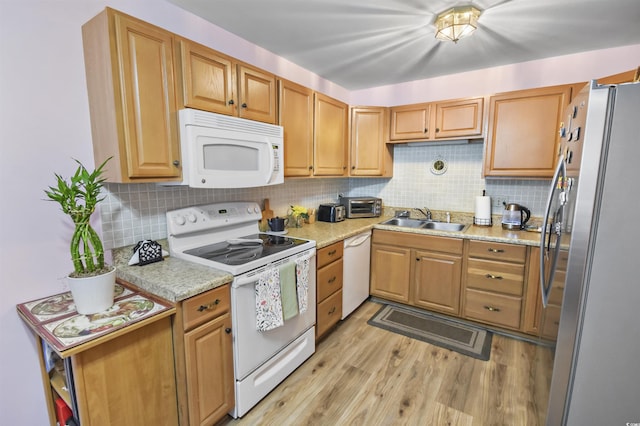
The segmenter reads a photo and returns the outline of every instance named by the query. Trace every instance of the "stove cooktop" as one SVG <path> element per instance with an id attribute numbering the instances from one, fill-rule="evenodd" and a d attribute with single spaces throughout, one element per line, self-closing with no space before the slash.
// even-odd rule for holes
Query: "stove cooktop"
<path id="1" fill-rule="evenodd" d="M 266 258 L 286 250 L 294 249 L 298 246 L 309 242 L 307 240 L 271 234 L 260 233 L 245 236 L 207 245 L 201 247 L 185 250 L 184 253 L 192 256 L 227 265 L 242 265 L 260 259 Z"/>

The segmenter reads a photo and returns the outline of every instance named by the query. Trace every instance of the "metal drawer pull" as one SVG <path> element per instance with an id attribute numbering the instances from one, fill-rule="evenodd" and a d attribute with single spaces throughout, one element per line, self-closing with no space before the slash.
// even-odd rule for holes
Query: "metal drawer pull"
<path id="1" fill-rule="evenodd" d="M 221 300 L 217 299 L 215 301 L 206 305 L 199 305 L 201 306 L 197 309 L 199 312 L 203 312 L 203 311 L 212 309 L 221 302 L 219 301 Z"/>
<path id="2" fill-rule="evenodd" d="M 331 250 L 333 251 L 329 251 L 328 254 L 330 256 L 334 256 L 332 255 L 336 254 L 336 250 Z"/>
<path id="3" fill-rule="evenodd" d="M 485 309 L 492 312 L 500 312 L 500 309 L 495 307 L 488 306 L 484 306 Z"/>
<path id="4" fill-rule="evenodd" d="M 501 249 L 498 249 L 488 248 L 488 251 L 494 253 L 502 253 L 506 250 Z"/>
<path id="5" fill-rule="evenodd" d="M 330 284 L 333 283 L 336 279 L 338 277 L 334 276 L 328 280 L 329 285 Z"/>
<path id="6" fill-rule="evenodd" d="M 334 308 L 333 306 L 329 312 L 329 315 L 333 314 L 334 312 L 335 314 L 336 309 L 335 305 Z"/>
<path id="7" fill-rule="evenodd" d="M 486 274 L 485 277 L 491 279 L 502 280 L 503 278 L 502 276 L 498 276 L 491 274 Z"/>

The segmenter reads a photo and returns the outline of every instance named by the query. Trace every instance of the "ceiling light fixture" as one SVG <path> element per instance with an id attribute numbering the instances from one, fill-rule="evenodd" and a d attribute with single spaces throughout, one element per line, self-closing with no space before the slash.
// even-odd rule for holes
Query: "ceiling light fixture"
<path id="1" fill-rule="evenodd" d="M 438 15 L 435 21 L 435 25 L 437 30 L 435 37 L 439 40 L 445 41 L 448 40 L 457 43 L 458 40 L 471 34 L 477 29 L 477 21 L 481 13 L 480 10 L 472 6 L 460 6 L 454 7 Z"/>

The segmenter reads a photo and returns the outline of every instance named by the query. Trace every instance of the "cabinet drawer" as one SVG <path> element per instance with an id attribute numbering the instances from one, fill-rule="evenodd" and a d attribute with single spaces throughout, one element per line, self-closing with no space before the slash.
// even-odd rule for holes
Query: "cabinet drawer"
<path id="1" fill-rule="evenodd" d="M 316 337 L 320 337 L 334 325 L 339 321 L 342 315 L 342 290 L 340 289 L 332 295 L 322 302 L 318 304 L 317 309 Z"/>
<path id="2" fill-rule="evenodd" d="M 467 289 L 465 295 L 466 299 L 465 308 L 465 317 L 467 318 L 489 323 L 500 326 L 515 329 L 520 328 L 521 298 L 514 297 L 469 289 Z"/>
<path id="3" fill-rule="evenodd" d="M 562 302 L 565 282 L 566 275 L 566 271 L 556 271 L 553 284 L 551 290 L 549 294 L 548 303 L 561 306 Z"/>
<path id="4" fill-rule="evenodd" d="M 561 306 L 548 305 L 546 309 L 546 315 L 545 320 L 542 326 L 542 330 L 541 335 L 542 337 L 555 340 L 557 337 L 561 310 Z"/>
<path id="5" fill-rule="evenodd" d="M 192 297 L 182 302 L 183 312 L 183 321 L 184 331 L 189 330 L 222 314 L 229 311 L 230 305 L 229 285 L 225 285 Z"/>
<path id="6" fill-rule="evenodd" d="M 523 292 L 524 274 L 524 265 L 477 259 L 469 259 L 467 269 L 467 287 L 518 296 L 522 296 Z"/>
<path id="7" fill-rule="evenodd" d="M 320 268 L 342 257 L 343 255 L 343 241 L 338 242 L 324 248 L 317 250 L 317 268 Z"/>
<path id="8" fill-rule="evenodd" d="M 338 259 L 338 260 L 318 270 L 317 275 L 317 283 L 318 301 L 322 301 L 339 289 L 342 289 L 343 275 L 343 259 Z"/>
<path id="9" fill-rule="evenodd" d="M 493 260 L 515 262 L 525 264 L 526 246 L 510 244 L 479 241 L 471 240 L 469 243 L 469 257 L 483 258 Z"/>

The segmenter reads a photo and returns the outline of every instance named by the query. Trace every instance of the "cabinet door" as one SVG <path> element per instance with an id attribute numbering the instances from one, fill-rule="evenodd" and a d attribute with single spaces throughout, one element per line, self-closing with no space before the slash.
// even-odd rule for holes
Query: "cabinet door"
<path id="1" fill-rule="evenodd" d="M 229 314 L 225 314 L 189 332 L 184 335 L 186 369 L 187 373 L 187 390 L 189 402 L 189 425 L 194 426 L 208 425 L 213 424 L 225 416 L 228 411 L 234 407 L 234 384 L 232 351 L 231 318 Z"/>
<path id="2" fill-rule="evenodd" d="M 540 177 L 552 177 L 554 171 L 559 143 L 559 127 L 564 109 L 568 102 L 570 94 L 570 86 L 556 86 L 547 88 L 521 91 L 492 96 L 490 101 L 489 124 L 485 147 L 484 176 Z"/>
<path id="3" fill-rule="evenodd" d="M 459 137 L 480 137 L 482 133 L 484 98 L 474 98 L 474 99 L 451 101 L 452 102 L 437 103 L 435 114 L 436 119 L 435 126 L 435 139 Z"/>
<path id="4" fill-rule="evenodd" d="M 313 90 L 283 79 L 279 79 L 279 124 L 284 128 L 284 177 L 310 177 L 313 170 Z"/>
<path id="5" fill-rule="evenodd" d="M 359 107 L 351 109 L 350 165 L 350 176 L 392 176 L 392 153 L 393 146 L 386 144 L 388 116 L 388 109 L 381 107 Z"/>
<path id="6" fill-rule="evenodd" d="M 181 175 L 176 109 L 173 49 L 173 35 L 167 31 L 108 8 L 85 24 L 82 28 L 95 163 L 100 164 L 109 157 L 114 157 L 105 170 L 105 176 L 109 182 L 144 182 L 177 180 Z"/>
<path id="7" fill-rule="evenodd" d="M 391 108 L 391 118 L 390 141 L 413 140 L 411 139 L 423 140 L 430 139 L 430 132 L 429 125 L 431 104 L 418 104 L 416 105 L 410 105 L 395 107 Z"/>
<path id="8" fill-rule="evenodd" d="M 176 402 L 176 387 L 171 325 L 171 319 L 167 317 L 83 351 L 72 357 L 73 372 L 80 422 L 84 425 L 132 425 L 149 426 L 178 424 L 178 416 Z"/>
<path id="9" fill-rule="evenodd" d="M 238 66 L 238 117 L 274 124 L 276 123 L 277 116 L 276 105 L 276 80 L 274 75 L 258 69 L 242 64 Z"/>
<path id="10" fill-rule="evenodd" d="M 181 85 L 181 106 L 229 115 L 235 115 L 235 79 L 234 64 L 230 58 L 220 54 L 209 48 L 181 38 L 178 44 L 180 58 L 178 70 L 178 74 Z"/>
<path id="11" fill-rule="evenodd" d="M 344 103 L 319 93 L 314 93 L 314 176 L 345 176 L 347 171 L 348 116 L 348 106 Z"/>
<path id="12" fill-rule="evenodd" d="M 373 243 L 371 250 L 371 295 L 404 303 L 409 303 L 410 277 L 412 260 L 411 255 L 411 250 L 407 248 L 377 244 Z"/>
<path id="13" fill-rule="evenodd" d="M 116 14 L 115 18 L 118 56 L 123 89 L 124 140 L 129 178 L 146 177 L 173 177 L 180 176 L 180 170 L 173 163 L 180 158 L 177 131 L 173 68 L 173 54 L 172 35 L 165 31 L 144 23 Z"/>
<path id="14" fill-rule="evenodd" d="M 460 311 L 461 273 L 462 261 L 461 256 L 425 251 L 415 251 L 415 265 L 413 300 L 413 305 L 458 316 Z"/>

